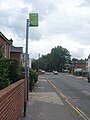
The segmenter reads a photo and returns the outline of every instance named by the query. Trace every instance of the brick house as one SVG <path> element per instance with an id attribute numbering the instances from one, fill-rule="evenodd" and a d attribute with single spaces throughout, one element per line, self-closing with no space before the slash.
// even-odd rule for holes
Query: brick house
<path id="1" fill-rule="evenodd" d="M 19 61 L 20 62 L 22 58 L 23 48 L 24 47 L 17 47 L 11 46 L 10 53 L 10 57 L 11 59 L 15 59 Z"/>
<path id="2" fill-rule="evenodd" d="M 23 47 L 14 47 L 13 44 L 13 40 L 12 39 L 8 40 L 3 34 L 4 33 L 0 32 L 0 46 L 3 46 L 3 53 L 5 58 L 9 58 L 18 60 L 20 62 L 21 61 L 21 57 L 23 52 Z"/>
<path id="3" fill-rule="evenodd" d="M 85 60 L 80 59 L 82 60 L 77 60 L 75 66 L 73 67 L 77 68 L 81 68 L 81 69 L 86 71 L 86 66 L 87 62 L 86 58 Z"/>
<path id="4" fill-rule="evenodd" d="M 3 46 L 3 53 L 5 58 L 10 58 L 10 53 L 11 43 L 11 39 L 10 41 L 3 35 L 1 31 L 0 32 L 0 46 Z"/>

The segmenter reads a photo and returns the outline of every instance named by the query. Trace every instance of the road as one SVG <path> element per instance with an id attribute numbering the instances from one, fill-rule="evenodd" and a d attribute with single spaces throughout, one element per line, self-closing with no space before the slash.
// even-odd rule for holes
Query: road
<path id="1" fill-rule="evenodd" d="M 90 82 L 89 84 L 86 78 L 78 77 L 65 73 L 60 73 L 57 75 L 52 74 L 54 73 L 46 73 L 45 75 L 48 80 L 50 83 L 56 90 L 58 94 L 62 99 L 64 103 L 72 113 L 75 116 L 79 116 L 80 118 L 80 120 L 82 119 L 83 120 L 90 120 Z"/>

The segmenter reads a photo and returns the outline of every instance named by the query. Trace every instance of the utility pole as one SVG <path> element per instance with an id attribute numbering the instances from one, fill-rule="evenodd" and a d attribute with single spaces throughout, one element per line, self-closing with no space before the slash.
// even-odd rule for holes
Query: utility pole
<path id="1" fill-rule="evenodd" d="M 40 54 L 39 52 L 38 59 L 38 75 L 39 73 L 39 64 Z"/>

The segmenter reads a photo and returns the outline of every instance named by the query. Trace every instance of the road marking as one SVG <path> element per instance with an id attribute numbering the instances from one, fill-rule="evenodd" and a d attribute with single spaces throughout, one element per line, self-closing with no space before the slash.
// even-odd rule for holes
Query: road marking
<path id="1" fill-rule="evenodd" d="M 85 120 L 90 120 L 90 118 L 81 110 L 77 107 L 73 106 L 69 101 L 67 97 L 61 92 L 59 91 L 52 81 L 48 80 L 48 77 L 47 79 L 48 81 L 53 87 L 61 96 L 61 97 L 65 99 L 65 100 L 77 113 Z"/>

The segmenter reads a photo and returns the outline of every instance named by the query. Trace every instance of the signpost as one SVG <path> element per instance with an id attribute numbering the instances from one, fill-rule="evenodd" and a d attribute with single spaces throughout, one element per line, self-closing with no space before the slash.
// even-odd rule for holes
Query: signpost
<path id="1" fill-rule="evenodd" d="M 29 76 L 28 78 L 29 74 L 29 70 L 28 66 L 29 68 L 28 61 L 29 63 L 28 50 L 28 37 L 29 27 L 37 27 L 38 25 L 38 14 L 36 13 L 30 13 L 29 15 L 29 19 L 27 19 L 26 24 L 26 51 L 25 55 L 26 53 L 25 64 L 25 74 L 24 87 L 24 116 L 26 116 L 26 104 L 28 100 L 28 93 L 29 87 L 28 89 L 29 84 L 28 86 L 29 82 Z"/>
<path id="2" fill-rule="evenodd" d="M 37 27 L 38 25 L 38 14 L 36 13 L 29 13 L 29 15 L 30 25 L 28 26 L 33 27 Z"/>

